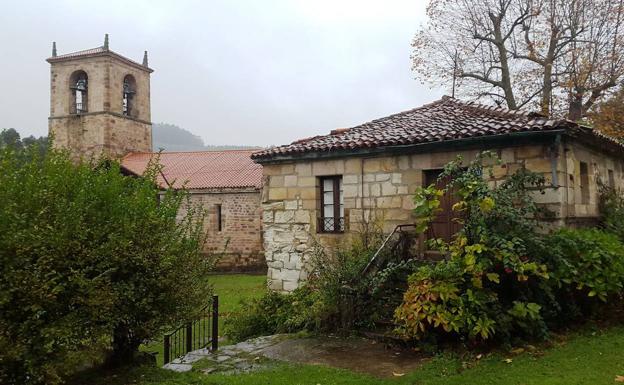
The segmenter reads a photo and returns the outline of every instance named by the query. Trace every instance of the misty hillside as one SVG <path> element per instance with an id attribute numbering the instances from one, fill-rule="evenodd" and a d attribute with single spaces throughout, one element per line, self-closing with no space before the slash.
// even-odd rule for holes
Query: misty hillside
<path id="1" fill-rule="evenodd" d="M 202 138 L 184 129 L 173 124 L 163 123 L 154 123 L 152 127 L 153 145 L 153 151 L 157 151 L 162 148 L 166 151 L 196 151 L 217 150 L 240 149 L 246 149 L 259 148 L 256 146 L 219 145 L 205 145 Z"/>

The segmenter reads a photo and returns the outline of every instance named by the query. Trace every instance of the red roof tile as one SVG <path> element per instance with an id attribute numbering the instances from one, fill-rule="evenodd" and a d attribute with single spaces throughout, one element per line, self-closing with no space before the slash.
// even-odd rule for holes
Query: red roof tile
<path id="1" fill-rule="evenodd" d="M 329 135 L 317 136 L 296 141 L 290 144 L 271 148 L 254 153 L 251 157 L 261 162 L 275 157 L 317 152 L 336 152 L 370 148 L 380 148 L 392 146 L 417 144 L 478 137 L 483 137 L 521 132 L 548 131 L 569 128 L 581 128 L 575 123 L 564 120 L 553 120 L 538 114 L 511 110 L 469 102 L 465 102 L 446 96 L 439 100 L 423 106 L 375 120 L 347 129 L 333 130 Z M 592 131 L 597 138 L 601 135 L 587 128 L 582 129 Z M 613 142 L 613 139 L 602 137 L 602 138 Z"/>
<path id="2" fill-rule="evenodd" d="M 60 55 L 54 56 L 50 59 L 54 60 L 61 59 L 73 58 L 92 55 L 107 52 L 104 48 L 103 46 L 99 47 L 78 51 L 64 54 Z"/>
<path id="3" fill-rule="evenodd" d="M 253 162 L 250 157 L 255 150 L 228 150 L 224 151 L 176 152 L 150 153 L 131 153 L 122 158 L 122 167 L 136 175 L 142 175 L 151 159 L 156 159 L 159 155 L 159 162 L 162 166 L 162 175 L 157 176 L 160 187 L 165 188 L 169 186 L 176 188 L 185 187 L 189 189 L 249 188 L 261 189 L 262 185 L 262 166 Z"/>
<path id="4" fill-rule="evenodd" d="M 153 70 L 148 67 L 144 66 L 140 63 L 128 58 L 102 46 L 93 48 L 50 57 L 46 60 L 50 63 L 71 59 L 96 56 L 109 55 L 125 61 L 134 66 L 152 72 Z"/>

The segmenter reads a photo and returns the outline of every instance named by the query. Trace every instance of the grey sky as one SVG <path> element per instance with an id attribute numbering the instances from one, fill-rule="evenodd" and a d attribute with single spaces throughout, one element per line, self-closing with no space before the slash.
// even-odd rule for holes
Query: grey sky
<path id="1" fill-rule="evenodd" d="M 16 127 L 24 134 L 46 135 L 49 109 L 49 65 L 44 61 L 51 53 L 51 42 L 56 40 L 59 54 L 102 45 L 104 33 L 110 33 L 110 49 L 137 61 L 141 61 L 143 49 L 149 51 L 150 66 L 156 70 L 152 75 L 152 121 L 176 124 L 201 136 L 207 144 L 267 145 L 288 143 L 295 139 L 325 133 L 334 128 L 347 127 L 423 104 L 441 96 L 446 90 L 431 90 L 414 80 L 410 68 L 410 41 L 417 28 L 424 20 L 426 0 L 328 0 L 132 1 L 128 0 L 98 1 L 61 0 L 47 1 L 2 1 L 0 16 L 0 86 L 0 127 Z"/>

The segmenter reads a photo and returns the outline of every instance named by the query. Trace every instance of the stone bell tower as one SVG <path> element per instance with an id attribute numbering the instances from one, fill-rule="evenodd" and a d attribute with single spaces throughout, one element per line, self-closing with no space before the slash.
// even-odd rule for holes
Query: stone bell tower
<path id="1" fill-rule="evenodd" d="M 51 104 L 49 122 L 49 132 L 53 137 L 53 146 L 69 149 L 75 159 L 105 156 L 119 158 L 130 152 L 150 152 L 152 148 L 152 128 L 150 108 L 150 74 L 154 71 L 148 67 L 146 50 L 141 64 L 109 50 L 108 34 L 102 46 L 95 48 L 61 55 L 57 55 L 56 42 L 53 43 L 52 56 L 46 60 L 51 64 Z"/>

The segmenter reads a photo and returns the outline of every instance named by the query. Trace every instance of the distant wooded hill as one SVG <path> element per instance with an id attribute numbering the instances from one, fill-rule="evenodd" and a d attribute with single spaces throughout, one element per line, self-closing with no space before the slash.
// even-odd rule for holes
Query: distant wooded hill
<path id="1" fill-rule="evenodd" d="M 153 126 L 153 151 L 157 151 L 162 148 L 166 151 L 201 151 L 239 149 L 250 149 L 259 148 L 259 146 L 216 145 L 205 145 L 201 137 L 195 135 L 189 131 L 172 124 L 162 123 L 155 123 Z M 16 129 L 11 128 L 5 129 L 0 127 L 0 147 L 7 146 L 13 146 L 19 149 L 32 144 L 37 143 L 42 149 L 46 147 L 47 141 L 47 137 L 43 136 L 38 138 L 31 136 L 22 138 Z"/>
<path id="2" fill-rule="evenodd" d="M 259 148 L 256 146 L 219 145 L 205 145 L 202 138 L 184 129 L 173 124 L 163 123 L 154 123 L 152 128 L 153 144 L 153 151 L 157 151 L 162 148 L 166 151 L 196 151 L 217 150 L 240 149 L 246 149 Z"/>

